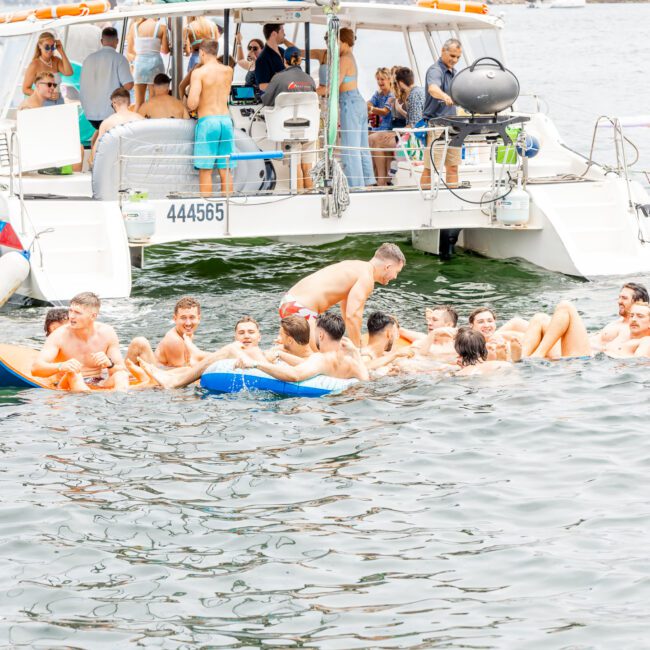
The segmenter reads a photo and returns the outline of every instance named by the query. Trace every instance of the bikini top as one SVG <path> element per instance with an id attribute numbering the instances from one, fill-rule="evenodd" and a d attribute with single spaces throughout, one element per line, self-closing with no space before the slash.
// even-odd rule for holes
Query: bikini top
<path id="1" fill-rule="evenodd" d="M 136 27 L 135 46 L 136 55 L 145 54 L 151 54 L 160 53 L 162 44 L 162 39 L 158 37 L 158 32 L 161 25 L 161 21 L 157 21 L 153 36 L 149 37 L 145 37 L 139 36 Z"/>
<path id="2" fill-rule="evenodd" d="M 355 67 L 355 71 L 353 75 L 344 75 L 341 81 L 341 84 L 346 84 L 356 82 L 358 74 L 357 75 L 356 65 Z"/>

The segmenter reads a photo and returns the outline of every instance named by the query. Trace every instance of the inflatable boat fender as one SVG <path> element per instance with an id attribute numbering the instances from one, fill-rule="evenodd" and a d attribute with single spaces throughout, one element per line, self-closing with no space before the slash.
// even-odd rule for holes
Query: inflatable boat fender
<path id="1" fill-rule="evenodd" d="M 4 254 L 0 257 L 0 307 L 5 304 L 20 286 L 27 278 L 30 272 L 30 264 L 25 254 L 17 251 L 11 251 Z"/>

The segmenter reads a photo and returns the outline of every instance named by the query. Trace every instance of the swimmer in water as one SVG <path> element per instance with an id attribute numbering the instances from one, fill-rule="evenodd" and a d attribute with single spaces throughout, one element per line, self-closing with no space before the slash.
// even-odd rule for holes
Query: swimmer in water
<path id="1" fill-rule="evenodd" d="M 523 357 L 554 359 L 572 357 L 591 358 L 595 352 L 602 351 L 611 357 L 622 358 L 650 356 L 650 308 L 646 302 L 634 303 L 629 310 L 629 323 L 627 327 L 628 334 L 623 330 L 600 350 L 593 348 L 591 340 L 581 319 L 574 305 L 566 301 L 561 301 L 551 318 L 544 314 L 536 314 L 531 320 L 522 345 Z"/>
<path id="2" fill-rule="evenodd" d="M 287 292 L 282 299 L 279 309 L 280 317 L 296 314 L 309 320 L 312 331 L 312 346 L 315 350 L 315 318 L 335 305 L 340 304 L 342 316 L 350 339 L 356 347 L 361 347 L 361 329 L 365 304 L 372 292 L 376 283 L 386 285 L 397 277 L 405 265 L 405 257 L 397 245 L 390 243 L 383 243 L 376 251 L 370 261 L 348 260 L 330 265 L 302 279 Z"/>
<path id="3" fill-rule="evenodd" d="M 318 351 L 312 355 L 302 363 L 294 366 L 282 363 L 274 364 L 267 361 L 259 362 L 253 359 L 245 352 L 241 352 L 236 367 L 244 368 L 257 368 L 281 381 L 294 382 L 304 381 L 318 375 L 325 375 L 342 379 L 358 379 L 364 381 L 369 379 L 369 374 L 358 349 L 352 342 L 343 338 L 345 330 L 345 323 L 340 315 L 329 313 L 319 315 L 316 319 L 316 339 Z"/>
<path id="4" fill-rule="evenodd" d="M 57 329 L 68 322 L 68 309 L 64 308 L 51 308 L 46 315 L 44 325 L 44 329 L 46 337 L 53 333 Z"/>
<path id="5" fill-rule="evenodd" d="M 484 336 L 480 332 L 469 327 L 461 327 L 458 331 L 454 343 L 458 358 L 457 362 L 460 369 L 456 373 L 457 376 L 465 376 L 482 374 L 486 374 L 507 369 L 513 366 L 508 362 L 499 360 L 488 360 L 488 352 L 486 342 Z"/>
<path id="6" fill-rule="evenodd" d="M 71 299 L 68 312 L 69 322 L 56 329 L 47 337 L 44 346 L 34 361 L 31 372 L 35 377 L 53 378 L 58 388 L 79 392 L 88 392 L 91 385 L 126 391 L 129 386 L 129 379 L 123 361 L 119 346 L 119 341 L 114 329 L 110 326 L 96 321 L 100 306 L 100 300 L 94 293 L 86 292 L 77 295 Z"/>
<path id="7" fill-rule="evenodd" d="M 631 307 L 638 302 L 650 302 L 650 298 L 646 289 L 643 285 L 631 282 L 623 285 L 619 293 L 618 300 L 618 311 L 619 317 L 617 320 L 610 323 L 597 333 L 591 336 L 591 340 L 592 348 L 596 351 L 603 351 L 607 345 L 612 343 L 616 338 L 620 337 L 624 340 L 629 339 L 630 332 L 629 328 Z"/>
<path id="8" fill-rule="evenodd" d="M 469 326 L 483 335 L 486 341 L 489 359 L 497 359 L 497 351 L 502 354 L 504 342 L 508 360 L 517 361 L 521 358 L 521 344 L 525 333 L 528 327 L 528 322 L 518 317 L 511 319 L 498 329 L 496 316 L 494 311 L 488 307 L 478 307 L 469 316 Z"/>
<path id="9" fill-rule="evenodd" d="M 397 344 L 400 329 L 397 320 L 392 316 L 380 311 L 375 311 L 367 318 L 368 344 L 361 351 L 361 357 L 369 370 L 376 370 L 388 365 L 398 358 L 403 357 L 411 357 L 416 353 L 409 347 L 398 348 Z"/>
<path id="10" fill-rule="evenodd" d="M 290 315 L 281 320 L 278 338 L 276 341 L 277 345 L 272 348 L 265 353 L 266 360 L 274 362 L 282 361 L 291 365 L 298 365 L 313 354 L 310 344 L 310 329 L 308 321 L 299 315 Z"/>
<path id="11" fill-rule="evenodd" d="M 137 337 L 132 340 L 128 348 L 126 357 L 128 361 L 135 362 L 140 358 L 151 364 L 169 368 L 187 367 L 202 360 L 208 353 L 202 351 L 194 344 L 194 336 L 200 324 L 201 318 L 201 307 L 199 301 L 191 297 L 183 297 L 175 304 L 173 316 L 174 327 L 166 333 L 154 352 L 150 343 L 145 337 Z"/>
<path id="12" fill-rule="evenodd" d="M 140 368 L 136 370 L 138 378 L 143 379 L 145 374 L 152 380 L 164 388 L 178 388 L 186 386 L 198 380 L 207 367 L 219 360 L 237 357 L 243 350 L 252 358 L 259 361 L 266 361 L 265 357 L 259 346 L 261 335 L 258 322 L 250 316 L 244 316 L 235 324 L 235 341 L 222 347 L 214 353 L 209 353 L 200 361 L 189 366 L 164 370 L 141 358 L 137 359 Z M 130 368 L 134 375 L 134 369 Z"/>
<path id="13" fill-rule="evenodd" d="M 425 309 L 425 318 L 427 329 L 427 334 L 407 329 L 400 327 L 400 337 L 414 343 L 422 341 L 435 329 L 446 327 L 456 328 L 458 321 L 458 314 L 454 307 L 447 305 L 440 305 Z"/>

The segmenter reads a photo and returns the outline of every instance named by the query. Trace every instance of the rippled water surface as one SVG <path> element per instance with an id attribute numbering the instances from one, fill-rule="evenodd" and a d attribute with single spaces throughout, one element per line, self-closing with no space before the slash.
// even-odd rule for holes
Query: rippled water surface
<path id="1" fill-rule="evenodd" d="M 645 648 L 649 637 L 650 565 L 648 557 L 650 446 L 647 441 L 649 362 L 597 359 L 586 362 L 521 364 L 509 374 L 483 379 L 391 378 L 319 400 L 271 399 L 268 395 L 208 396 L 195 389 L 79 396 L 40 391 L 0 391 L 0 646 L 51 648 L 485 648 Z M 358 238 L 312 250 L 265 242 L 161 248 L 148 253 L 148 269 L 135 272 L 133 297 L 105 304 L 102 317 L 117 328 L 123 343 L 140 333 L 157 340 L 169 327 L 170 309 L 181 294 L 197 295 L 205 308 L 197 340 L 208 349 L 229 341 L 236 318 L 247 312 L 261 321 L 266 344 L 275 336 L 279 295 L 299 277 L 339 258 L 369 258 L 381 239 Z M 456 304 L 464 316 L 479 303 L 494 305 L 502 318 L 549 309 L 560 299 L 574 299 L 591 329 L 614 319 L 620 277 L 587 283 L 523 265 L 462 255 L 447 264 L 413 250 L 399 236 L 409 263 L 395 284 L 377 289 L 367 307 L 393 310 L 407 326 L 422 327 L 424 306 L 442 301 Z M 650 15 L 647 7 L 597 7 L 580 13 L 590 30 L 575 31 L 576 13 L 505 9 L 516 33 L 510 37 L 521 54 L 526 40 L 535 45 L 526 74 L 553 88 L 543 62 L 554 43 L 577 48 L 573 64 L 551 68 L 598 78 L 588 51 L 612 64 L 613 85 L 622 41 L 627 66 L 640 66 L 633 49 L 648 53 L 648 40 L 635 35 Z M 0 310 L 1 341 L 40 346 L 44 308 Z M 624 98 L 556 82 L 561 94 L 593 112 L 597 101 L 626 103 L 630 114 L 647 111 L 648 84 L 638 79 Z M 561 113 L 553 116 L 563 129 L 574 119 Z"/>
<path id="2" fill-rule="evenodd" d="M 100 647 L 537 648 L 645 647 L 650 579 L 647 557 L 649 447 L 647 441 L 647 363 L 600 360 L 521 366 L 506 375 L 485 379 L 391 378 L 330 398 L 273 400 L 263 395 L 208 397 L 196 389 L 82 396 L 34 391 L 0 393 L 1 508 L 0 557 L 0 644 L 15 647 Z M 142 332 L 156 339 L 168 328 L 167 316 L 178 294 L 194 293 L 205 306 L 199 339 L 206 348 L 228 341 L 237 315 L 248 313 L 260 318 L 267 342 L 278 326 L 274 310 L 281 290 L 304 272 L 341 257 L 368 257 L 380 240 L 367 237 L 313 250 L 270 244 L 207 247 L 201 244 L 151 253 L 147 272 L 137 272 L 134 297 L 105 305 L 104 318 L 117 326 L 123 341 Z M 560 298 L 576 299 L 590 326 L 600 326 L 614 315 L 619 278 L 588 284 L 519 265 L 461 256 L 448 265 L 407 248 L 408 265 L 396 284 L 376 291 L 368 306 L 394 309 L 408 326 L 421 326 L 423 306 L 445 300 L 459 305 L 464 315 L 476 304 L 488 302 L 504 316 L 546 309 Z M 43 307 L 0 313 L 4 340 L 38 345 Z"/>

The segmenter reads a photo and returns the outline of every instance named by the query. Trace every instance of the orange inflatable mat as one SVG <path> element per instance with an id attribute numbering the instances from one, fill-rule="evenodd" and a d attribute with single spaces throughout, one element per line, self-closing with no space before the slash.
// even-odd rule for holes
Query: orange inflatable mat
<path id="1" fill-rule="evenodd" d="M 38 353 L 38 350 L 26 347 L 6 344 L 0 344 L 0 388 L 43 388 L 53 390 L 62 390 L 55 387 L 50 379 L 34 377 L 31 373 L 32 364 Z M 152 384 L 132 380 L 131 388 L 143 388 Z M 97 386 L 89 386 L 94 391 L 109 391 L 113 390 Z"/>

